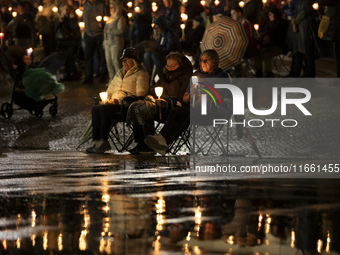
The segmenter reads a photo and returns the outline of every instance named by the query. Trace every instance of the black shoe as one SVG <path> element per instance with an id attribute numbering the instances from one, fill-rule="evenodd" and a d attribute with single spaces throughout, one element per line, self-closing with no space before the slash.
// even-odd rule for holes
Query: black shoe
<path id="1" fill-rule="evenodd" d="M 91 79 L 86 79 L 81 83 L 84 84 L 92 84 L 93 82 L 93 80 Z"/>
<path id="2" fill-rule="evenodd" d="M 135 155 L 147 153 L 155 153 L 155 151 L 151 149 L 145 144 L 137 144 L 133 149 L 129 150 L 130 153 Z"/>

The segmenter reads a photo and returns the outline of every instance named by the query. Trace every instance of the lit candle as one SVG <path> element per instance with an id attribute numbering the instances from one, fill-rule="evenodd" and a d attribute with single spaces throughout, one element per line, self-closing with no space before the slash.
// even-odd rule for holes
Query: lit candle
<path id="1" fill-rule="evenodd" d="M 42 35 L 40 33 L 39 38 L 39 40 L 42 41 Z"/>
<path id="2" fill-rule="evenodd" d="M 259 32 L 258 34 L 259 26 L 258 24 L 254 24 L 254 29 L 256 30 L 257 34 L 258 38 L 259 36 Z"/>
<path id="3" fill-rule="evenodd" d="M 107 22 L 108 18 L 108 16 L 104 16 L 103 18 L 104 22 Z"/>
<path id="4" fill-rule="evenodd" d="M 135 7 L 135 11 L 136 13 L 140 13 L 140 7 L 136 6 L 138 7 Z"/>
<path id="5" fill-rule="evenodd" d="M 181 24 L 180 26 L 182 30 L 182 37 L 184 40 L 185 36 L 185 24 Z"/>
<path id="6" fill-rule="evenodd" d="M 152 6 L 152 11 L 155 12 L 157 11 L 158 7 L 156 6 Z"/>
<path id="7" fill-rule="evenodd" d="M 156 6 L 157 5 L 155 1 L 154 3 L 153 1 L 152 6 Z"/>
<path id="8" fill-rule="evenodd" d="M 131 3 L 133 2 L 128 2 L 127 5 L 130 9 L 131 8 L 133 4 Z"/>
<path id="9" fill-rule="evenodd" d="M 83 30 L 85 26 L 85 23 L 83 22 L 79 22 L 79 26 L 81 30 Z"/>
<path id="10" fill-rule="evenodd" d="M 38 8 L 38 11 L 41 12 L 43 11 L 43 6 L 40 5 Z"/>
<path id="11" fill-rule="evenodd" d="M 240 1 L 239 4 L 239 5 L 242 9 L 244 6 L 244 1 Z"/>
<path id="12" fill-rule="evenodd" d="M 78 9 L 75 11 L 78 17 L 81 18 L 81 17 L 83 13 L 80 9 Z"/>
<path id="13" fill-rule="evenodd" d="M 200 3 L 204 8 L 206 4 L 205 0 L 201 0 L 203 1 L 200 1 Z"/>
<path id="14" fill-rule="evenodd" d="M 12 7 L 9 7 L 8 10 L 10 13 L 12 11 Z"/>
<path id="15" fill-rule="evenodd" d="M 17 15 L 17 12 L 12 12 L 12 15 L 15 19 Z"/>
<path id="16" fill-rule="evenodd" d="M 52 11 L 56 13 L 57 11 L 58 13 L 58 7 L 54 6 L 52 9 Z"/>
<path id="17" fill-rule="evenodd" d="M 163 93 L 163 87 L 155 87 L 155 93 L 158 98 L 159 100 L 160 98 Z M 161 112 L 161 108 L 159 108 L 159 118 L 162 119 Z"/>
<path id="18" fill-rule="evenodd" d="M 31 56 L 31 55 L 33 51 L 33 49 L 31 48 L 27 49 L 26 48 L 27 55 L 30 56 Z"/>
<path id="19" fill-rule="evenodd" d="M 218 1 L 220 0 L 215 0 L 214 3 L 217 7 L 218 6 L 220 2 Z"/>
<path id="20" fill-rule="evenodd" d="M 315 10 L 318 10 L 319 8 L 319 4 L 317 3 L 315 3 L 312 5 Z"/>
<path id="21" fill-rule="evenodd" d="M 96 18 L 97 22 L 101 22 L 102 20 L 102 16 L 97 16 Z"/>
<path id="22" fill-rule="evenodd" d="M 130 20 L 132 17 L 132 13 L 128 13 L 127 15 Z"/>
<path id="23" fill-rule="evenodd" d="M 183 0 L 183 4 L 187 3 L 188 0 Z"/>
<path id="24" fill-rule="evenodd" d="M 1 44 L 3 44 L 4 34 L 5 33 L 0 33 L 0 36 Z"/>
<path id="25" fill-rule="evenodd" d="M 188 19 L 188 15 L 184 13 L 182 13 L 181 16 L 182 20 L 185 21 Z"/>
<path id="26" fill-rule="evenodd" d="M 101 99 L 103 103 L 105 103 L 107 99 L 108 93 L 106 92 L 103 92 L 99 93 Z"/>
<path id="27" fill-rule="evenodd" d="M 263 4 L 263 8 L 267 7 L 266 6 L 267 0 L 262 0 Z"/>

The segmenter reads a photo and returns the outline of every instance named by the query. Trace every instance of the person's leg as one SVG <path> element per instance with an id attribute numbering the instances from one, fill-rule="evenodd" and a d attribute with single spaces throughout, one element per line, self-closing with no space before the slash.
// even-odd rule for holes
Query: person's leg
<path id="1" fill-rule="evenodd" d="M 309 53 L 303 56 L 305 63 L 305 64 L 303 72 L 303 76 L 301 77 L 315 78 L 316 74 L 315 61 L 314 53 L 312 52 Z"/>
<path id="2" fill-rule="evenodd" d="M 256 71 L 256 75 L 254 76 L 258 77 L 262 77 L 263 76 L 262 71 L 262 62 L 261 55 L 260 51 L 254 53 L 254 66 Z"/>
<path id="3" fill-rule="evenodd" d="M 114 62 L 114 57 L 112 53 L 114 49 L 115 46 L 105 45 L 105 51 L 104 49 L 105 54 L 106 62 L 109 75 L 110 82 L 112 80 L 115 74 L 115 70 L 113 60 Z"/>
<path id="4" fill-rule="evenodd" d="M 49 56 L 51 54 L 50 41 L 50 35 L 48 34 L 42 34 L 42 42 L 45 53 L 45 57 Z"/>
<path id="5" fill-rule="evenodd" d="M 292 60 L 292 64 L 291 71 L 290 73 L 292 77 L 296 77 L 296 78 L 300 77 L 303 63 L 303 54 L 302 54 L 298 52 L 294 54 L 293 53 Z"/>
<path id="6" fill-rule="evenodd" d="M 261 51 L 261 57 L 264 64 L 264 69 L 267 74 L 267 76 L 272 76 L 272 58 L 278 55 L 283 54 L 283 52 L 281 48 L 276 46 L 272 46 L 266 48 Z"/>
<path id="7" fill-rule="evenodd" d="M 91 81 L 92 83 L 93 77 L 93 63 L 94 55 L 96 48 L 96 43 L 94 39 L 86 34 L 85 35 L 85 81 Z"/>
<path id="8" fill-rule="evenodd" d="M 92 121 L 93 133 L 92 137 L 93 141 L 98 141 L 100 138 L 100 128 L 101 124 L 100 117 L 100 107 L 103 105 L 97 105 L 92 108 Z"/>
<path id="9" fill-rule="evenodd" d="M 101 105 L 100 110 L 100 130 L 99 139 L 108 140 L 109 132 L 110 134 L 110 129 L 112 122 L 112 120 L 116 118 L 118 111 L 119 113 L 121 109 L 121 105 L 111 104 L 104 104 L 106 105 Z"/>
<path id="10" fill-rule="evenodd" d="M 149 75 L 149 77 L 151 77 L 154 63 L 153 64 L 152 56 L 152 52 L 145 52 L 144 55 L 144 64 L 147 71 Z"/>
<path id="11" fill-rule="evenodd" d="M 340 40 L 338 40 L 334 42 L 333 46 L 334 50 L 334 54 L 336 65 L 337 77 L 340 78 Z"/>
<path id="12" fill-rule="evenodd" d="M 166 64 L 166 60 L 165 57 L 166 57 L 163 53 L 159 52 L 155 52 L 152 54 L 152 58 L 153 62 L 156 66 L 156 74 L 158 74 L 159 78 L 162 76 L 163 72 L 163 68 Z"/>
<path id="13" fill-rule="evenodd" d="M 103 34 L 100 35 L 96 37 L 96 41 L 99 53 L 100 59 L 100 70 L 101 82 L 104 82 L 106 80 L 108 73 L 107 67 L 106 63 L 104 50 L 102 46 L 103 44 Z"/>

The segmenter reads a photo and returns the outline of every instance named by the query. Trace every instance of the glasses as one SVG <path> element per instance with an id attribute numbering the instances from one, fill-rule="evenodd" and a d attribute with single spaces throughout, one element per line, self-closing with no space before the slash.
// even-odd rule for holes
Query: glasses
<path id="1" fill-rule="evenodd" d="M 199 59 L 200 63 L 206 63 L 212 60 L 210 59 L 200 59 L 200 61 Z"/>

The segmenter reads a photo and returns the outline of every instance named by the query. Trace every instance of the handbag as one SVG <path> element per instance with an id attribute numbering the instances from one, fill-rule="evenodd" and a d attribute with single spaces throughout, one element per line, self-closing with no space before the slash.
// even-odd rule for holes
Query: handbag
<path id="1" fill-rule="evenodd" d="M 324 16 L 323 14 L 322 19 L 319 25 L 318 32 L 318 37 L 322 39 L 323 38 L 325 33 L 327 32 L 330 22 L 330 17 L 325 15 Z"/>

